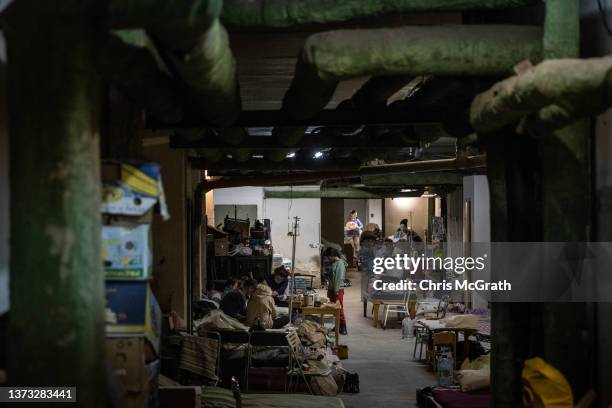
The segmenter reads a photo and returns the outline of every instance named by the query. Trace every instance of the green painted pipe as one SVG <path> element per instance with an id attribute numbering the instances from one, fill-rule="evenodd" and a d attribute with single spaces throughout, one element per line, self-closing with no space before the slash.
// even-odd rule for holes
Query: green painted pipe
<path id="1" fill-rule="evenodd" d="M 519 75 L 515 75 L 496 84 L 488 90 L 476 96 L 471 107 L 470 117 L 472 125 L 478 132 L 489 132 L 519 121 L 523 117 L 531 115 L 529 123 L 536 127 L 554 129 L 568 125 L 579 118 L 599 114 L 612 106 L 612 57 L 602 57 L 604 58 L 547 60 Z"/>
<path id="2" fill-rule="evenodd" d="M 321 24 L 345 21 L 388 14 L 433 11 L 460 11 L 472 9 L 495 9 L 524 6 L 538 2 L 538 0 L 344 0 L 340 1 L 336 0 L 225 0 L 223 10 L 222 19 L 224 23 L 231 26 L 248 27 L 284 28 L 305 24 Z"/>
<path id="3" fill-rule="evenodd" d="M 235 61 L 231 51 L 227 32 L 219 20 L 223 0 L 197 0 L 181 1 L 149 0 L 112 0 L 109 6 L 109 24 L 115 27 L 141 27 L 146 29 L 153 39 L 163 59 L 169 67 L 173 75 L 178 78 L 187 108 L 186 115 L 204 118 L 210 125 L 222 127 L 232 125 L 239 113 L 241 106 Z"/>
<path id="4" fill-rule="evenodd" d="M 232 125 L 237 118 L 241 108 L 241 104 L 235 62 L 230 46 L 227 31 L 216 18 L 210 27 L 184 33 L 180 30 L 175 31 L 159 30 L 150 30 L 151 34 L 158 44 L 160 53 L 172 71 L 184 84 L 183 89 L 188 109 L 187 114 L 205 119 L 210 125 L 223 127 Z M 186 38 L 192 39 L 187 42 Z"/>
<path id="5" fill-rule="evenodd" d="M 106 407 L 104 339 L 104 281 L 101 256 L 100 179 L 99 161 L 100 107 L 102 85 L 94 65 L 95 28 L 84 15 L 73 17 L 60 16 L 56 1 L 44 4 L 51 9 L 40 15 L 41 1 L 17 1 L 11 7 L 6 23 L 9 78 L 11 206 L 10 307 L 8 369 L 10 386 L 73 386 L 77 388 L 78 405 L 86 407 Z"/>
<path id="6" fill-rule="evenodd" d="M 301 120 L 311 117 L 323 108 L 331 98 L 340 80 L 363 76 L 422 75 L 454 76 L 507 75 L 518 62 L 527 59 L 538 63 L 542 57 L 542 31 L 540 27 L 497 25 L 459 25 L 455 26 L 406 27 L 387 29 L 355 30 L 340 30 L 315 34 L 309 37 L 298 59 L 294 78 L 283 100 L 283 109 L 292 119 Z"/>
<path id="7" fill-rule="evenodd" d="M 126 36 L 126 30 L 111 32 L 103 41 L 98 43 L 96 49 L 96 65 L 101 74 L 123 94 L 137 103 L 158 120 L 165 124 L 173 124 L 178 122 L 184 117 L 183 101 L 176 85 L 170 76 L 161 70 L 147 42 L 146 34 L 142 32 L 142 38 Z"/>

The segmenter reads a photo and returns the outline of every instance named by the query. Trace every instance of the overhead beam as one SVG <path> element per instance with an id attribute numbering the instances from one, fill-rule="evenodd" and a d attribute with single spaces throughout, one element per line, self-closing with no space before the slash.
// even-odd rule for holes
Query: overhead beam
<path id="1" fill-rule="evenodd" d="M 290 148 L 296 149 L 318 149 L 331 148 L 354 149 L 368 149 L 374 147 L 378 148 L 399 149 L 408 147 L 416 142 L 407 137 L 403 137 L 397 134 L 392 134 L 380 136 L 368 135 L 361 137 L 336 135 L 328 133 L 321 133 L 307 135 L 301 140 Z M 170 137 L 170 148 L 177 148 L 220 149 L 235 148 L 236 146 L 226 142 L 222 137 L 211 137 L 205 134 L 198 138 L 185 138 L 178 135 Z M 287 147 L 279 145 L 278 141 L 272 136 L 251 136 L 240 141 L 240 148 L 258 150 L 287 150 Z"/>
<path id="2" fill-rule="evenodd" d="M 404 173 L 396 174 L 365 176 L 361 178 L 363 184 L 369 187 L 394 186 L 438 185 L 461 185 L 463 182 L 463 174 L 459 173 L 443 172 L 426 172 L 422 173 Z"/>
<path id="3" fill-rule="evenodd" d="M 276 1 L 254 0 L 225 0 L 222 17 L 224 22 L 231 26 L 256 28 L 286 28 L 308 24 L 324 24 L 385 15 L 416 12 L 439 11 L 460 11 L 472 9 L 496 9 L 530 5 L 536 0 L 465 0 L 461 1 L 451 0 L 350 0 L 331 2 L 324 0 L 284 0 Z"/>
<path id="4" fill-rule="evenodd" d="M 448 170 L 453 164 L 457 169 L 476 168 L 486 166 L 486 155 L 462 158 L 459 165 L 455 159 L 445 160 L 430 161 L 428 165 L 416 163 L 402 163 L 394 168 L 381 166 L 380 173 L 373 167 L 367 170 L 363 168 L 357 171 L 345 171 L 319 172 L 307 174 L 287 174 L 271 176 L 244 176 L 232 178 L 222 178 L 214 181 L 204 180 L 197 186 L 196 197 L 200 197 L 203 193 L 214 189 L 247 186 L 271 186 L 294 185 L 316 183 L 326 180 L 332 180 L 339 181 L 346 180 L 351 181 L 357 176 L 363 175 L 384 174 L 392 174 L 396 172 L 402 172 L 411 171 L 415 172 L 422 171 L 434 170 L 432 162 L 437 162 L 442 170 Z"/>
<path id="5" fill-rule="evenodd" d="M 241 162 L 233 160 L 225 160 L 213 162 L 202 158 L 194 158 L 190 159 L 193 169 L 208 170 L 208 175 L 226 175 L 230 172 L 256 171 L 261 172 L 286 171 L 302 172 L 325 171 L 358 171 L 361 164 L 360 160 L 348 159 L 318 160 L 314 159 L 310 160 L 299 160 L 287 159 L 277 162 L 264 159 L 251 159 Z"/>
<path id="6" fill-rule="evenodd" d="M 264 198 L 374 198 L 397 197 L 414 197 L 414 194 L 386 191 L 374 193 L 367 191 L 351 188 L 335 188 L 331 189 L 314 191 L 297 191 L 291 190 L 273 191 L 264 191 Z M 419 192 L 419 197 L 423 192 Z"/>
<path id="7" fill-rule="evenodd" d="M 255 127 L 273 127 L 277 126 L 292 127 L 315 126 L 345 126 L 358 124 L 386 126 L 393 125 L 405 125 L 429 123 L 439 123 L 449 120 L 448 114 L 441 114 L 437 109 L 415 109 L 408 112 L 399 113 L 389 110 L 373 113 L 369 115 L 361 115 L 357 116 L 333 109 L 328 109 L 320 111 L 312 117 L 302 120 L 292 120 L 279 110 L 252 110 L 242 111 L 233 126 L 250 128 Z M 205 128 L 211 127 L 211 123 L 201 116 L 187 115 L 182 121 L 171 126 L 157 120 L 153 117 L 147 117 L 146 127 L 154 129 L 165 129 Z"/>

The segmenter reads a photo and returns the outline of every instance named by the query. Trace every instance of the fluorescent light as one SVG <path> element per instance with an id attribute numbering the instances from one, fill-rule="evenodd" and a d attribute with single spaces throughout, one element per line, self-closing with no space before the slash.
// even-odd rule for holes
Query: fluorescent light
<path id="1" fill-rule="evenodd" d="M 425 192 L 420 196 L 423 198 L 432 198 L 436 197 L 436 194 L 434 193 Z"/>
<path id="2" fill-rule="evenodd" d="M 409 193 L 418 191 L 416 190 L 418 189 L 413 189 L 407 188 L 409 189 L 401 189 L 400 192 L 405 193 Z"/>
<path id="3" fill-rule="evenodd" d="M 263 159 L 264 157 L 264 156 L 260 154 L 259 154 L 252 155 L 252 158 L 259 159 Z"/>
<path id="4" fill-rule="evenodd" d="M 313 157 L 316 159 L 318 159 L 322 157 L 323 157 L 323 152 L 319 151 L 315 153 Z"/>
<path id="5" fill-rule="evenodd" d="M 287 158 L 293 158 L 297 155 L 296 154 L 295 152 L 291 152 L 287 154 L 286 157 Z"/>
<path id="6" fill-rule="evenodd" d="M 226 158 L 231 159 L 234 157 L 230 154 L 228 154 L 227 153 Z"/>

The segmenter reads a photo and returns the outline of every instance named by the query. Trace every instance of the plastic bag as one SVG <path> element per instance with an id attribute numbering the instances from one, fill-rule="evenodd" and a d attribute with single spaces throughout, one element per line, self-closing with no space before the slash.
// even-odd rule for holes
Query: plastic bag
<path id="1" fill-rule="evenodd" d="M 524 382 L 523 393 L 523 405 L 527 408 L 572 408 L 574 405 L 571 387 L 561 372 L 540 358 L 536 357 L 526 361 L 522 373 L 522 377 Z"/>

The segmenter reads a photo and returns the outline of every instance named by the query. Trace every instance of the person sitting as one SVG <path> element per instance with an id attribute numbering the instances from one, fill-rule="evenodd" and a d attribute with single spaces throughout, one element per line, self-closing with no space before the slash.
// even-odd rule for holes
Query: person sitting
<path id="1" fill-rule="evenodd" d="M 225 295 L 231 291 L 239 288 L 241 282 L 233 277 L 229 277 L 226 282 L 221 298 L 225 297 Z"/>
<path id="2" fill-rule="evenodd" d="M 278 266 L 273 272 L 273 274 L 266 277 L 266 282 L 272 291 L 272 295 L 274 299 L 276 305 L 281 306 L 287 306 L 286 297 L 286 293 L 289 281 L 288 280 L 288 272 L 284 266 Z"/>
<path id="3" fill-rule="evenodd" d="M 360 241 L 361 244 L 365 242 L 372 241 L 377 241 L 380 237 L 380 230 L 379 226 L 375 223 L 370 223 L 366 225 L 366 226 L 363 233 L 361 234 Z"/>
<path id="4" fill-rule="evenodd" d="M 408 240 L 408 220 L 403 218 L 400 222 L 400 227 L 398 228 L 393 236 L 393 242 L 406 241 Z"/>
<path id="5" fill-rule="evenodd" d="M 258 284 L 248 302 L 246 313 L 246 325 L 252 327 L 257 327 L 265 329 L 276 328 L 280 328 L 289 323 L 289 316 L 285 316 L 279 317 L 275 306 L 270 287 L 264 284 Z"/>
<path id="6" fill-rule="evenodd" d="M 406 241 L 419 242 L 423 242 L 420 236 L 410 228 L 408 226 L 408 220 L 403 218 L 400 222 L 400 226 L 395 233 L 392 238 L 392 242 Z"/>
<path id="7" fill-rule="evenodd" d="M 257 282 L 253 279 L 249 278 L 242 281 L 242 286 L 239 281 L 231 278 L 227 280 L 229 286 L 231 281 L 231 289 L 227 291 L 220 301 L 220 309 L 227 315 L 236 318 L 241 318 L 246 315 L 247 299 L 257 285 Z"/>

